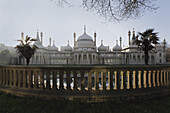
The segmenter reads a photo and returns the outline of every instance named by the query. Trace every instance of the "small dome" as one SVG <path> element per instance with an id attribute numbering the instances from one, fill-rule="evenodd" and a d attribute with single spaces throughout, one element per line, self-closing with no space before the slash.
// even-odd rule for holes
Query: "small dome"
<path id="1" fill-rule="evenodd" d="M 105 47 L 103 44 L 103 40 L 101 40 L 101 44 L 98 48 L 98 51 L 107 51 L 106 45 Z"/>
<path id="2" fill-rule="evenodd" d="M 68 40 L 68 45 L 64 47 L 64 51 L 72 51 L 72 47 L 69 45 L 69 41 Z"/>
<path id="3" fill-rule="evenodd" d="M 122 51 L 122 47 L 119 46 L 118 43 L 118 41 L 115 42 L 117 42 L 116 44 L 117 45 L 113 47 L 113 51 Z"/>
<path id="4" fill-rule="evenodd" d="M 53 46 L 49 46 L 48 49 L 52 51 L 58 51 L 58 49 L 55 45 L 55 41 L 53 41 Z"/>
<path id="5" fill-rule="evenodd" d="M 79 37 L 77 41 L 77 42 L 82 41 L 92 41 L 93 43 L 93 41 L 92 37 L 86 34 L 86 32 L 84 32 L 84 34 Z"/>

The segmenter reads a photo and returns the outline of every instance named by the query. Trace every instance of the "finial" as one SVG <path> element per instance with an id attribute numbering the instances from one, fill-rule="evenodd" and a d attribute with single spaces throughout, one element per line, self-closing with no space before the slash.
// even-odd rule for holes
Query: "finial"
<path id="1" fill-rule="evenodd" d="M 76 37 L 76 33 L 74 32 L 73 36 Z"/>
<path id="2" fill-rule="evenodd" d="M 120 37 L 120 41 L 122 41 L 122 37 Z"/>
<path id="3" fill-rule="evenodd" d="M 55 40 L 53 40 L 53 46 L 55 46 Z"/>
<path id="4" fill-rule="evenodd" d="M 128 35 L 130 36 L 131 35 L 131 31 L 129 29 Z"/>
<path id="5" fill-rule="evenodd" d="M 116 45 L 118 45 L 118 40 L 116 40 Z"/>
<path id="6" fill-rule="evenodd" d="M 69 45 L 69 39 L 67 42 L 67 45 Z"/>
<path id="7" fill-rule="evenodd" d="M 135 33 L 135 29 L 133 27 L 133 36 Z"/>
<path id="8" fill-rule="evenodd" d="M 94 34 L 94 37 L 98 36 L 97 35 L 96 31 Z"/>
<path id="9" fill-rule="evenodd" d="M 101 40 L 101 45 L 103 45 L 103 40 Z"/>
<path id="10" fill-rule="evenodd" d="M 86 25 L 84 25 L 84 33 L 86 33 Z"/>

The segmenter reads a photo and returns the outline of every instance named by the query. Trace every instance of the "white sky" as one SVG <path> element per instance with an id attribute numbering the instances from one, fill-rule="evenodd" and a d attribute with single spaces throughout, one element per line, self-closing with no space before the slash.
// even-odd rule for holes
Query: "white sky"
<path id="1" fill-rule="evenodd" d="M 24 32 L 24 35 L 28 35 L 32 37 L 36 37 L 36 31 L 38 30 L 44 32 L 43 45 L 47 46 L 49 43 L 49 36 L 55 41 L 57 47 L 67 45 L 67 41 L 69 40 L 72 47 L 73 45 L 73 33 L 76 32 L 78 38 L 83 32 L 83 28 L 85 24 L 87 29 L 87 34 L 93 37 L 94 32 L 98 33 L 97 34 L 97 46 L 99 46 L 102 39 L 104 41 L 104 45 L 108 45 L 112 48 L 116 44 L 116 40 L 121 36 L 123 40 L 123 46 L 128 44 L 127 32 L 135 28 L 135 32 L 142 32 L 149 28 L 154 28 L 157 33 L 158 31 L 161 42 L 164 38 L 168 41 L 170 41 L 170 36 L 169 38 L 170 30 L 169 28 L 170 24 L 170 12 L 169 14 L 170 9 L 169 4 L 170 6 L 170 0 L 163 0 L 163 3 L 161 0 L 157 0 L 156 5 L 160 7 L 156 13 L 152 12 L 147 12 L 144 16 L 139 19 L 133 20 L 129 20 L 125 22 L 117 23 L 109 22 L 105 24 L 104 22 L 105 20 L 99 16 L 91 12 L 87 12 L 87 11 L 78 5 L 81 0 L 74 1 L 73 7 L 69 7 L 65 6 L 64 8 L 59 7 L 56 5 L 54 0 L 0 0 L 0 43 L 3 43 L 7 45 L 15 46 L 19 43 L 14 40 L 20 39 L 21 32 Z"/>

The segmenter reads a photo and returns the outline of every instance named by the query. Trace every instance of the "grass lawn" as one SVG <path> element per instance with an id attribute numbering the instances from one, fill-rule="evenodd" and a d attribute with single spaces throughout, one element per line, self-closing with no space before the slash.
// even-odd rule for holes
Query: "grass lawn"
<path id="1" fill-rule="evenodd" d="M 97 103 L 95 104 L 81 103 L 73 101 L 50 100 L 46 100 L 35 98 L 29 99 L 31 98 L 23 98 L 14 96 L 0 92 L 0 113 L 170 113 L 170 96 L 159 99 L 149 100 L 141 102 L 130 102 L 122 103 L 124 102 L 119 103 L 111 102 Z"/>

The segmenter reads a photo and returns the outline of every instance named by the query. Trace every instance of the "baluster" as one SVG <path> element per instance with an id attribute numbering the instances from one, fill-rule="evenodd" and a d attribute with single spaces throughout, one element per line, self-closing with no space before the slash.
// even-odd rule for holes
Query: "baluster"
<path id="1" fill-rule="evenodd" d="M 50 84 L 50 80 L 51 70 L 46 70 L 46 89 L 49 89 L 47 90 L 51 89 Z"/>
<path id="2" fill-rule="evenodd" d="M 147 71 L 144 71 L 144 76 L 143 74 L 144 80 L 143 79 L 144 88 L 148 87 L 147 86 L 147 82 L 146 84 L 147 80 L 146 81 L 147 77 Z"/>
<path id="3" fill-rule="evenodd" d="M 130 71 L 127 71 L 127 89 L 130 89 Z"/>
<path id="4" fill-rule="evenodd" d="M 3 84 L 6 85 L 6 69 L 4 69 L 3 72 Z"/>
<path id="5" fill-rule="evenodd" d="M 102 84 L 103 90 L 106 90 L 106 70 L 104 70 L 102 76 L 103 82 L 102 80 L 103 86 Z"/>
<path id="6" fill-rule="evenodd" d="M 67 82 L 67 90 L 71 90 L 71 85 L 70 87 L 71 80 L 70 75 L 71 73 L 69 69 L 67 72 L 67 80 L 66 78 Z"/>
<path id="7" fill-rule="evenodd" d="M 2 68 L 0 68 L 0 86 L 2 83 Z"/>
<path id="8" fill-rule="evenodd" d="M 161 86 L 163 86 L 163 70 L 159 71 L 161 72 Z"/>
<path id="9" fill-rule="evenodd" d="M 8 70 L 10 71 L 10 85 L 12 88 L 13 84 L 13 74 L 12 69 Z"/>
<path id="10" fill-rule="evenodd" d="M 132 70 L 128 71 L 130 72 L 129 75 L 129 79 L 130 89 L 134 89 L 133 88 L 132 80 L 133 72 Z"/>
<path id="11" fill-rule="evenodd" d="M 123 80 L 124 76 L 124 72 L 122 71 L 120 71 L 121 79 L 121 85 L 120 89 L 124 90 L 122 89 L 124 89 L 124 83 L 123 85 L 124 81 L 124 78 Z"/>
<path id="12" fill-rule="evenodd" d="M 157 70 L 157 86 L 160 86 L 160 70 Z"/>
<path id="13" fill-rule="evenodd" d="M 121 71 L 117 70 L 116 78 L 117 84 L 117 90 L 121 89 L 120 88 L 120 72 Z"/>
<path id="14" fill-rule="evenodd" d="M 53 89 L 56 90 L 57 90 L 57 71 L 53 71 Z"/>
<path id="15" fill-rule="evenodd" d="M 40 77 L 40 89 L 44 89 L 44 74 L 42 70 L 39 71 Z"/>
<path id="16" fill-rule="evenodd" d="M 123 86 L 126 91 L 127 88 L 127 83 L 126 85 L 127 77 L 127 70 L 124 70 L 123 73 Z"/>
<path id="17" fill-rule="evenodd" d="M 141 71 L 138 71 L 138 87 L 141 88 L 142 88 L 141 82 L 142 84 L 141 79 Z"/>
<path id="18" fill-rule="evenodd" d="M 133 73 L 133 89 L 136 89 L 136 71 L 132 71 Z"/>
<path id="19" fill-rule="evenodd" d="M 110 73 L 110 91 L 113 91 L 113 70 L 111 70 Z"/>
<path id="20" fill-rule="evenodd" d="M 166 86 L 167 85 L 166 78 L 166 70 L 164 70 L 164 85 Z"/>
<path id="21" fill-rule="evenodd" d="M 32 72 L 33 71 L 29 70 L 27 72 L 28 75 L 27 75 L 29 79 L 28 86 L 29 89 L 33 88 L 32 87 L 32 82 L 33 84 L 32 79 Z"/>
<path id="22" fill-rule="evenodd" d="M 23 88 L 26 88 L 26 79 L 27 81 L 26 76 L 26 70 L 24 70 L 22 71 L 23 75 Z"/>
<path id="23" fill-rule="evenodd" d="M 99 90 L 99 72 L 97 70 L 95 73 L 95 90 Z"/>
<path id="24" fill-rule="evenodd" d="M 60 84 L 59 88 L 60 86 L 59 90 L 63 90 L 64 89 L 63 82 L 63 75 L 64 73 L 62 69 L 59 74 L 60 74 Z"/>
<path id="25" fill-rule="evenodd" d="M 77 90 L 77 71 L 73 71 L 74 79 L 74 90 Z M 88 82 L 89 82 L 89 81 L 88 80 Z"/>
<path id="26" fill-rule="evenodd" d="M 148 83 L 150 88 L 152 86 L 151 83 L 151 75 L 152 71 L 149 70 L 148 79 Z"/>
<path id="27" fill-rule="evenodd" d="M 21 70 L 18 70 L 18 87 L 21 87 Z"/>
<path id="28" fill-rule="evenodd" d="M 155 77 L 155 70 L 153 70 L 153 86 L 155 87 L 156 86 Z"/>
<path id="29" fill-rule="evenodd" d="M 16 70 L 14 68 L 13 73 L 14 81 L 13 82 L 13 86 L 16 87 L 17 83 L 17 81 Z"/>
<path id="30" fill-rule="evenodd" d="M 170 73 L 168 69 L 167 71 L 167 75 L 166 73 L 167 81 L 167 86 L 169 86 L 169 73 Z"/>
<path id="31" fill-rule="evenodd" d="M 8 80 L 9 78 L 8 73 L 8 69 L 6 69 L 6 85 L 8 85 Z"/>

